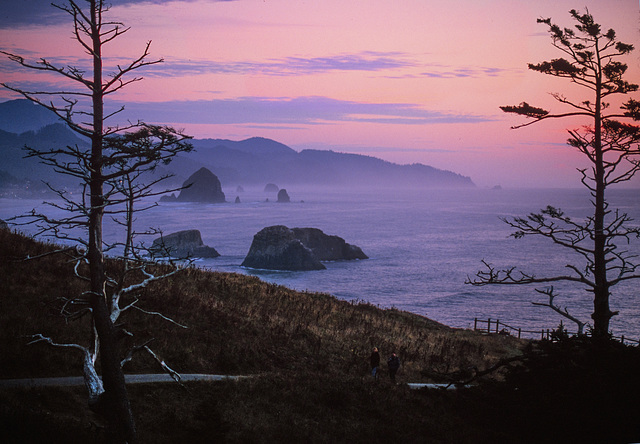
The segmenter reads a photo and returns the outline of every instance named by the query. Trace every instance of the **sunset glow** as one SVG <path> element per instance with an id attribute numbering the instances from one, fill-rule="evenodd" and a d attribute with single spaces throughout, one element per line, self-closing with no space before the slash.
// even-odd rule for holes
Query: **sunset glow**
<path id="1" fill-rule="evenodd" d="M 198 138 L 225 138 L 238 140 L 256 136 L 269 137 L 299 150 L 310 148 L 364 154 L 403 164 L 417 162 L 469 176 L 479 186 L 579 186 L 580 155 L 565 145 L 567 128 L 588 122 L 545 122 L 515 131 L 509 128 L 523 120 L 502 113 L 498 106 L 523 102 L 560 109 L 548 92 L 561 92 L 573 98 L 580 90 L 563 81 L 527 70 L 527 64 L 560 57 L 538 17 L 548 17 L 561 26 L 573 26 L 569 9 L 588 10 L 605 29 L 614 28 L 621 41 L 636 45 L 634 53 L 622 60 L 629 65 L 627 80 L 640 84 L 640 17 L 638 0 L 589 0 L 576 3 L 567 0 L 521 1 L 424 0 L 347 2 L 336 0 L 318 2 L 287 0 L 185 1 L 114 1 L 108 16 L 132 28 L 105 49 L 108 73 L 117 64 L 140 54 L 146 42 L 151 40 L 151 58 L 164 58 L 164 63 L 144 69 L 144 82 L 137 82 L 109 99 L 126 107 L 126 117 L 175 126 Z M 70 18 L 48 6 L 48 1 L 12 2 L 0 16 L 0 49 L 34 60 L 42 56 L 59 63 L 83 66 L 85 57 L 72 39 Z M 60 79 L 22 70 L 5 59 L 0 62 L 0 81 L 32 88 L 54 88 Z M 19 97 L 7 90 L 0 90 L 0 102 Z"/>

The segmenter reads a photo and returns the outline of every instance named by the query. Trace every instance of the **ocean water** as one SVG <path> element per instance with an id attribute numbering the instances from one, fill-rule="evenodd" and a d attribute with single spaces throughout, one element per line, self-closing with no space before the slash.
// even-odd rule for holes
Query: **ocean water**
<path id="1" fill-rule="evenodd" d="M 548 308 L 534 306 L 531 302 L 547 302 L 546 298 L 534 290 L 545 286 L 494 286 L 474 287 L 464 282 L 482 268 L 482 259 L 498 267 L 513 266 L 539 276 L 566 274 L 566 264 L 582 264 L 581 259 L 541 238 L 535 237 L 515 239 L 509 236 L 514 230 L 501 221 L 500 217 L 523 216 L 550 205 L 561 208 L 568 216 L 580 220 L 593 213 L 588 194 L 583 190 L 503 190 L 481 189 L 455 190 L 387 190 L 310 189 L 287 187 L 292 202 L 287 204 L 275 203 L 275 196 L 256 189 L 241 193 L 225 189 L 228 204 L 163 203 L 152 209 L 138 214 L 137 225 L 139 231 L 148 227 L 160 228 L 165 233 L 188 229 L 200 229 L 205 244 L 216 248 L 221 255 L 218 259 L 197 260 L 196 265 L 207 269 L 255 275 L 264 280 L 300 290 L 328 293 L 345 300 L 365 301 L 385 308 L 392 307 L 420 314 L 453 327 L 473 328 L 474 318 L 499 320 L 516 328 L 535 331 L 557 327 L 563 318 Z M 371 259 L 358 261 L 328 262 L 326 270 L 302 272 L 280 272 L 244 269 L 240 265 L 249 249 L 254 234 L 265 227 L 279 224 L 291 227 L 315 227 L 360 247 Z M 612 288 L 611 309 L 621 313 L 610 322 L 614 335 L 640 339 L 640 280 L 633 280 Z M 554 283 L 557 303 L 583 321 L 590 321 L 592 298 L 585 288 L 569 283 Z M 618 208 L 632 216 L 636 226 L 640 225 L 640 192 L 636 190 L 609 190 L 611 209 Z M 0 218 L 5 219 L 36 207 L 43 208 L 40 201 L 0 199 Z M 110 240 L 122 237 L 116 225 L 105 220 L 105 239 Z M 632 239 L 627 248 L 640 255 L 640 239 Z M 564 324 L 571 331 L 575 331 L 575 324 L 565 319 Z M 33 232 L 34 228 L 21 227 L 21 232 Z M 233 203 L 237 195 L 242 203 Z"/>

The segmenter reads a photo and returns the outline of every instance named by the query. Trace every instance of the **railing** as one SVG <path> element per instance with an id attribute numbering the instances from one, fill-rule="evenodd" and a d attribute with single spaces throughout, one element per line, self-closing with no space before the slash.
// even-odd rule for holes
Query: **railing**
<path id="1" fill-rule="evenodd" d="M 550 340 L 553 329 L 528 330 L 524 330 L 493 319 L 483 320 L 476 318 L 474 320 L 474 331 L 480 331 L 488 333 L 510 335 L 513 333 L 517 332 L 517 337 L 521 338 L 523 333 L 534 335 L 534 337 L 539 337 L 541 341 L 545 339 Z M 626 338 L 623 334 L 622 336 L 613 336 L 611 338 L 619 341 L 624 344 L 627 343 L 638 346 L 640 345 L 640 340 Z M 578 332 L 566 332 L 571 335 L 576 335 Z"/>

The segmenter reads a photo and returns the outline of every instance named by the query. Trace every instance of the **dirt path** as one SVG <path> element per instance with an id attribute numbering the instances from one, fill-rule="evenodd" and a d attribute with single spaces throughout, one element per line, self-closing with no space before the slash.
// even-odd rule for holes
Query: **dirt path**
<path id="1" fill-rule="evenodd" d="M 55 377 L 53 378 L 36 378 L 14 379 L 0 379 L 0 388 L 27 387 L 52 386 L 71 386 L 84 385 L 84 381 L 83 377 Z M 135 374 L 131 375 L 125 375 L 126 384 L 143 383 L 175 382 L 173 378 L 167 374 Z M 204 374 L 181 374 L 181 382 L 200 381 L 211 381 L 236 380 L 243 377 L 241 376 L 215 375 Z"/>
<path id="2" fill-rule="evenodd" d="M 14 379 L 0 379 L 0 389 L 6 388 L 29 387 L 58 386 L 79 386 L 84 385 L 84 381 L 82 377 L 57 377 L 53 378 L 36 378 Z M 176 382 L 167 374 L 135 374 L 133 375 L 125 375 L 126 384 L 145 383 Z M 181 382 L 202 381 L 212 381 L 235 380 L 248 377 L 246 376 L 216 375 L 205 374 L 181 374 Z M 454 389 L 457 387 L 446 384 L 416 383 L 407 383 L 406 385 L 411 389 L 418 389 L 425 388 Z"/>

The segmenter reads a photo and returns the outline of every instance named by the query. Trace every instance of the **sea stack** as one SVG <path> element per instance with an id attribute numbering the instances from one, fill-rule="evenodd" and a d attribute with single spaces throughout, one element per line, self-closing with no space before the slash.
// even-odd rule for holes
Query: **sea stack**
<path id="1" fill-rule="evenodd" d="M 225 196 L 222 190 L 222 187 L 218 177 L 209 170 L 203 167 L 190 176 L 183 184 L 183 188 L 176 200 L 180 202 L 225 203 L 226 201 Z"/>
<path id="2" fill-rule="evenodd" d="M 284 203 L 288 203 L 290 202 L 290 198 L 288 194 L 286 189 L 283 188 L 278 191 L 277 198 L 277 202 Z"/>

